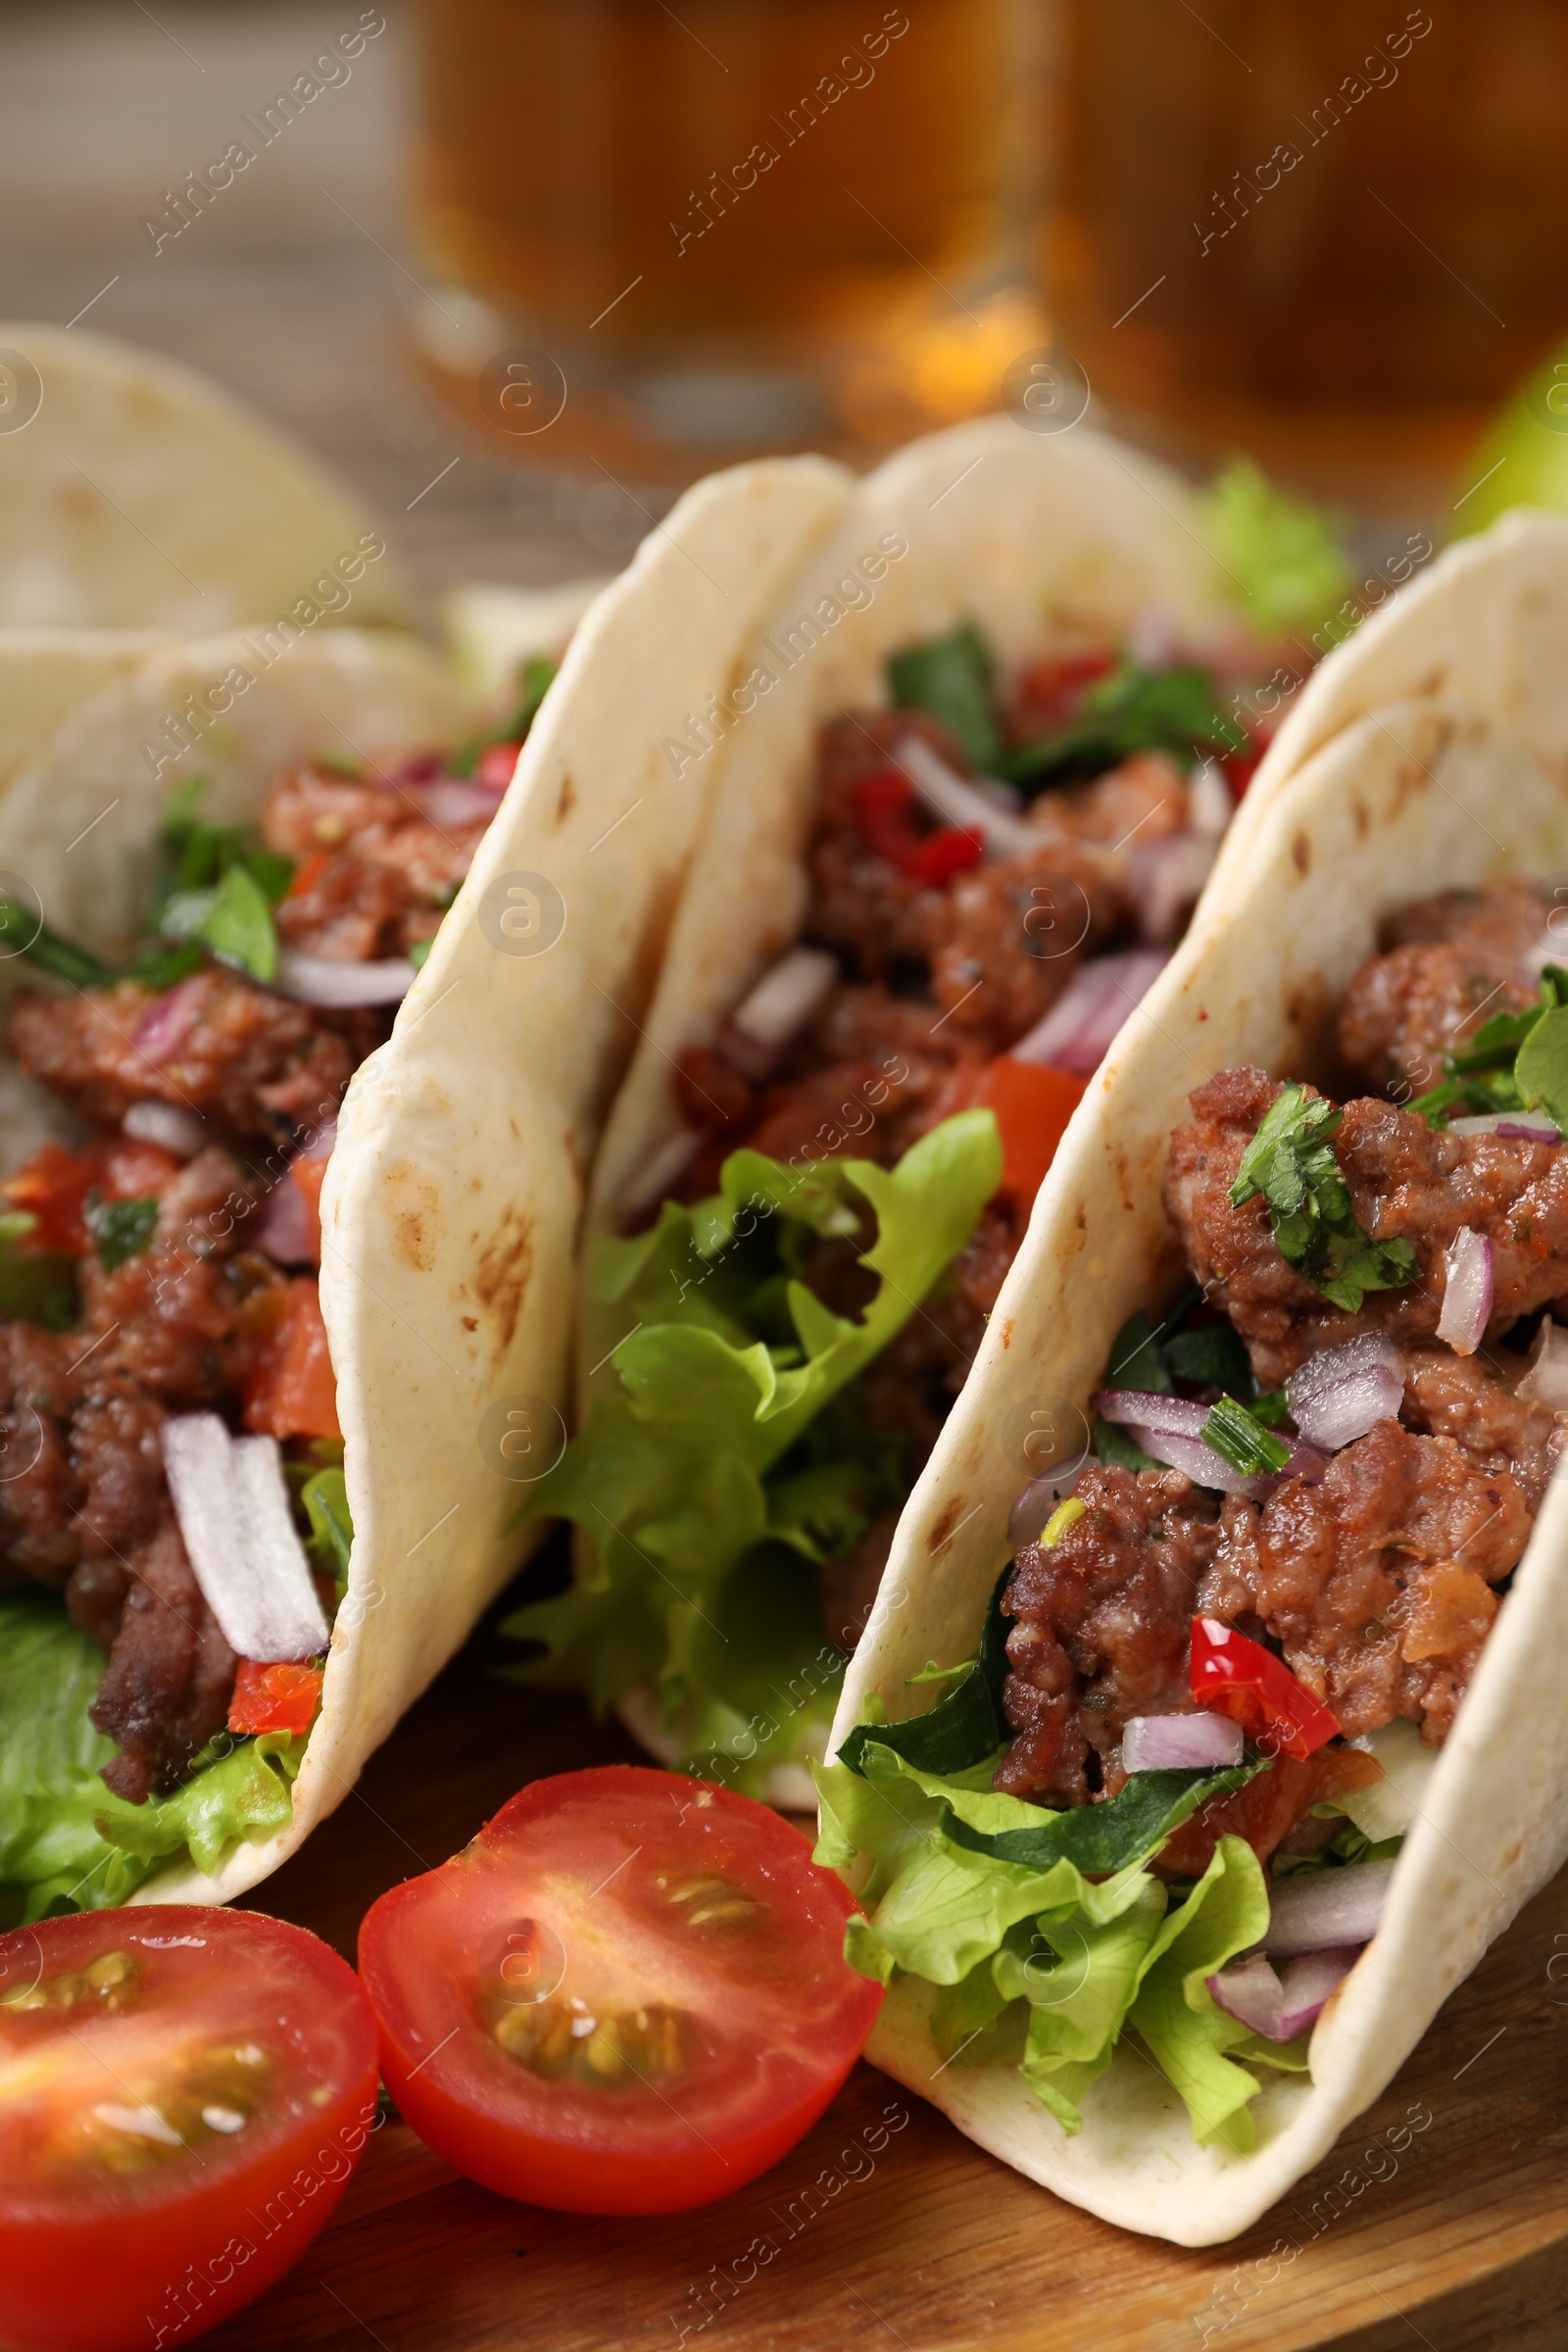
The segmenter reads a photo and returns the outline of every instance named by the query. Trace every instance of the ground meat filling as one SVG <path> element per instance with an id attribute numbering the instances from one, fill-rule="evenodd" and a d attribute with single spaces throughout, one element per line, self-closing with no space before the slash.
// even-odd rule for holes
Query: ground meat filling
<path id="1" fill-rule="evenodd" d="M 472 787 L 402 785 L 379 778 L 343 778 L 305 762 L 274 787 L 262 813 L 260 828 L 265 847 L 296 861 L 295 883 L 277 910 L 278 936 L 291 947 L 335 960 L 368 960 L 408 954 L 409 948 L 431 937 L 466 873 L 493 809 L 459 808 L 455 821 L 450 803 L 486 798 Z"/>
<path id="2" fill-rule="evenodd" d="M 1364 1330 L 1382 1329 L 1408 1343 L 1434 1340 L 1443 1305 L 1446 1250 L 1466 1225 L 1494 1243 L 1494 1291 L 1489 1337 L 1568 1293 L 1568 1154 L 1546 1144 L 1431 1129 L 1421 1115 L 1367 1097 L 1348 1102 L 1333 1148 L 1360 1225 L 1376 1239 L 1403 1238 L 1413 1246 L 1420 1267 L 1419 1280 L 1396 1290 L 1369 1293 L 1355 1316 L 1336 1308 L 1287 1263 L 1277 1248 L 1261 1197 L 1236 1207 L 1228 1198 L 1243 1153 L 1280 1087 L 1260 1069 L 1223 1071 L 1190 1097 L 1194 1117 L 1172 1134 L 1164 1200 L 1195 1275 L 1241 1334 L 1261 1386 L 1271 1390 L 1304 1359 Z"/>
<path id="3" fill-rule="evenodd" d="M 1381 1092 L 1406 1087 L 1422 1093 L 1442 1079 L 1442 1054 L 1464 1048 L 1484 1020 L 1499 1012 L 1520 1012 L 1538 1001 L 1537 975 L 1544 957 L 1555 960 L 1568 946 L 1547 934 L 1547 907 L 1532 886 L 1510 881 L 1478 893 L 1455 893 L 1416 903 L 1384 927 L 1380 953 L 1361 965 L 1347 988 L 1339 1018 L 1340 1054 L 1351 1075 Z"/>
<path id="4" fill-rule="evenodd" d="M 1219 1545 L 1217 1501 L 1176 1469 L 1139 1472 L 1094 1464 L 1080 1476 L 1076 1494 L 1086 1507 L 1052 1547 L 1031 1544 L 1019 1552 L 1002 1606 L 1014 1621 L 1006 1645 L 1009 1666 L 1003 1708 L 1014 1737 L 996 1778 L 997 1788 L 1050 1802 L 1081 1804 L 1115 1771 L 1120 1739 L 1129 1717 L 1192 1709 L 1188 1673 L 1191 1623 L 1201 1579 Z"/>

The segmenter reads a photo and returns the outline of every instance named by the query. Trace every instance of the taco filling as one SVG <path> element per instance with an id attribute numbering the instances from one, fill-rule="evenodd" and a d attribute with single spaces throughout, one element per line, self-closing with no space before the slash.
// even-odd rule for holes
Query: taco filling
<path id="1" fill-rule="evenodd" d="M 1003 1576 L 979 1655 L 933 1713 L 900 1725 L 861 1724 L 822 1774 L 824 1861 L 872 1866 L 851 1957 L 886 1982 L 902 1971 L 939 1988 L 931 2020 L 942 2055 L 1016 2058 L 1030 2086 L 1069 2132 L 1080 2127 L 1079 2101 L 1127 2034 L 1182 2092 L 1198 2138 L 1250 2146 L 1256 2065 L 1303 2069 L 1310 2026 L 1375 1931 L 1428 1767 L 1451 1729 L 1563 1448 L 1568 1420 L 1568 1336 L 1552 1315 L 1568 1285 L 1568 972 L 1556 967 L 1545 898 L 1524 881 L 1407 906 L 1350 981 L 1338 1015 L 1339 1100 L 1244 1066 L 1200 1085 L 1169 1144 L 1163 1199 L 1191 1282 L 1118 1332 L 1096 1396 L 1093 1458 L 1059 1464 L 1023 1499 L 1037 1532 Z"/>
<path id="2" fill-rule="evenodd" d="M 170 803 L 159 838 L 159 876 L 138 955 L 121 969 L 49 930 L 19 901 L 0 903 L 7 947 L 50 981 L 13 991 L 4 1035 L 15 1065 L 53 1098 L 56 1131 L 0 1189 L 0 1899 L 12 1914 L 121 1901 L 161 1858 L 185 1852 L 209 1870 L 237 1836 L 266 1837 L 290 1819 L 290 1791 L 316 1712 L 352 1543 L 333 1373 L 318 1293 L 320 1197 L 341 1100 L 355 1068 L 384 1038 L 501 799 L 550 671 L 539 663 L 520 711 L 492 737 L 380 769 L 315 757 L 276 781 L 253 829 L 207 822 L 197 782 Z"/>
<path id="3" fill-rule="evenodd" d="M 887 708 L 844 712 L 820 730 L 801 937 L 675 1071 L 684 1125 L 649 1157 L 593 1270 L 595 1400 L 588 1424 L 527 1508 L 575 1521 L 585 1553 L 572 1589 L 515 1613 L 506 1630 L 545 1645 L 519 1676 L 581 1687 L 623 1711 L 660 1753 L 780 1794 L 772 1768 L 820 1749 L 843 1661 L 866 1623 L 901 1509 L 968 1370 L 1052 1156 L 1096 1068 L 1184 928 L 1263 746 L 1238 717 L 1247 668 L 1223 675 L 1164 649 L 1073 645 L 1002 679 L 978 631 L 969 625 L 889 661 Z M 810 1797 L 798 1766 L 793 1802 Z"/>

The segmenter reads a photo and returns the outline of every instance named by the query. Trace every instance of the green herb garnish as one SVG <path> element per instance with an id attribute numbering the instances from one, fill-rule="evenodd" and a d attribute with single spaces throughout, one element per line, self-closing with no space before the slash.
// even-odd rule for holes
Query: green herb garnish
<path id="1" fill-rule="evenodd" d="M 30 962 L 78 988 L 91 988 L 109 983 L 117 976 L 112 969 L 86 951 L 64 939 L 46 924 L 39 924 L 28 908 L 14 899 L 0 899 L 0 947 L 9 947 L 10 954 L 23 953 Z"/>
<path id="2" fill-rule="evenodd" d="M 155 1196 L 141 1196 L 115 1201 L 105 1201 L 96 1188 L 88 1193 L 84 1206 L 84 1221 L 93 1241 L 95 1253 L 105 1272 L 114 1273 L 131 1257 L 145 1252 L 153 1237 L 159 1217 L 159 1201 Z"/>
<path id="3" fill-rule="evenodd" d="M 66 1252 L 21 1250 L 16 1245 L 35 1231 L 37 1219 L 27 1211 L 0 1212 L 0 1317 L 31 1323 L 57 1333 L 73 1328 L 79 1315 L 76 1260 Z"/>
<path id="4" fill-rule="evenodd" d="M 1290 1449 L 1267 1430 L 1249 1408 L 1230 1396 L 1223 1396 L 1212 1408 L 1200 1433 L 1202 1440 L 1244 1476 L 1253 1477 L 1283 1470 L 1290 1461 Z"/>
<path id="5" fill-rule="evenodd" d="M 989 649 L 973 624 L 968 622 L 948 636 L 906 649 L 887 660 L 886 672 L 891 696 L 896 708 L 922 710 L 938 719 L 956 739 L 976 770 L 1001 773 L 1004 746 L 994 703 L 995 666 Z"/>
<path id="6" fill-rule="evenodd" d="M 177 893 L 167 902 L 160 916 L 160 929 L 167 937 L 203 943 L 216 956 L 265 984 L 275 978 L 278 961 L 278 942 L 266 893 L 245 865 L 233 864 L 214 888 Z"/>
<path id="7" fill-rule="evenodd" d="M 1202 757 L 1245 751 L 1249 739 L 1240 724 L 1217 709 L 1212 680 L 1198 668 L 1152 669 L 1125 659 L 1115 670 L 1087 688 L 1075 717 L 1060 728 L 1008 754 L 998 770 L 1005 777 L 1037 787 L 1068 773 L 1096 774 L 1116 765 L 1138 751 L 1159 751 L 1189 769 Z"/>
<path id="8" fill-rule="evenodd" d="M 1382 1242 L 1369 1237 L 1354 1216 L 1348 1190 L 1331 1148 L 1341 1123 L 1344 1111 L 1322 1098 L 1308 1099 L 1301 1086 L 1290 1081 L 1270 1108 L 1243 1156 L 1228 1198 L 1239 1206 L 1261 1195 L 1265 1199 L 1276 1243 L 1283 1256 L 1336 1305 L 1348 1312 L 1357 1312 L 1367 1292 L 1404 1287 L 1420 1270 L 1413 1247 L 1403 1239 Z"/>

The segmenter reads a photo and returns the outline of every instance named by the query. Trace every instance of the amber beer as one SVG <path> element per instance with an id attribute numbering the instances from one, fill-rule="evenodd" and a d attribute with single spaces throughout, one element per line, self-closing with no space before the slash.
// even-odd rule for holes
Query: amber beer
<path id="1" fill-rule="evenodd" d="M 630 430 L 710 444 L 809 440 L 833 425 L 878 438 L 889 404 L 991 406 L 1001 366 L 1029 334 L 1015 308 L 999 325 L 995 304 L 1016 187 L 1017 139 L 1029 129 L 1019 108 L 1021 0 L 424 0 L 420 19 L 418 220 L 434 291 L 457 289 L 484 343 L 537 345 L 561 361 L 571 388 L 562 428 L 580 426 L 584 391 Z M 965 346 L 973 386 L 941 383 L 942 340 Z M 426 305 L 423 324 L 435 346 L 443 331 Z M 980 366 L 971 348 L 991 335 Z"/>
<path id="2" fill-rule="evenodd" d="M 1568 213 L 1561 182 L 1568 138 L 1568 8 L 1543 0 L 1205 0 L 1197 12 L 1160 0 L 1063 0 L 1047 118 L 1054 185 L 1045 216 L 1045 270 L 1058 336 L 1085 368 L 1096 395 L 1187 457 L 1241 447 L 1334 494 L 1392 504 L 1425 485 L 1452 501 L 1452 472 L 1489 411 L 1568 326 Z"/>

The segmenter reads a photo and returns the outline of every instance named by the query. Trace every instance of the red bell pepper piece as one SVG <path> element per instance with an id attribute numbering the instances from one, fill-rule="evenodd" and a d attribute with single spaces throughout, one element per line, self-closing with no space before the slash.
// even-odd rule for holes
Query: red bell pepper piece
<path id="1" fill-rule="evenodd" d="M 1199 1616 L 1192 1621 L 1191 1690 L 1199 1708 L 1226 1715 L 1241 1724 L 1250 1739 L 1265 1751 L 1304 1760 L 1342 1729 L 1330 1710 L 1269 1650 L 1216 1619 Z"/>
<path id="2" fill-rule="evenodd" d="M 924 833 L 917 819 L 920 808 L 907 775 L 892 766 L 863 778 L 854 786 L 853 800 L 857 825 L 871 852 L 903 873 L 936 888 L 978 863 L 985 853 L 982 835 L 971 829 L 946 824 Z"/>
<path id="3" fill-rule="evenodd" d="M 83 1257 L 93 1246 L 85 1221 L 86 1197 L 95 1190 L 109 1202 L 161 1195 L 180 1169 L 180 1161 L 162 1147 L 119 1135 L 98 1139 L 78 1152 L 70 1152 L 56 1142 L 46 1143 L 0 1191 L 8 1205 L 32 1215 L 37 1222 L 20 1245 L 24 1251 L 61 1251 Z"/>
<path id="4" fill-rule="evenodd" d="M 308 1733 L 317 1713 L 323 1677 L 323 1668 L 310 1664 L 289 1662 L 269 1664 L 240 1659 L 226 1723 L 229 1734 Z"/>
<path id="5" fill-rule="evenodd" d="M 984 838 L 978 831 L 945 824 L 919 842 L 906 870 L 926 883 L 939 887 L 959 873 L 971 869 L 980 862 L 984 853 Z"/>

